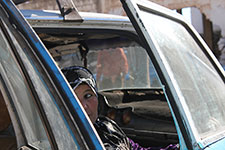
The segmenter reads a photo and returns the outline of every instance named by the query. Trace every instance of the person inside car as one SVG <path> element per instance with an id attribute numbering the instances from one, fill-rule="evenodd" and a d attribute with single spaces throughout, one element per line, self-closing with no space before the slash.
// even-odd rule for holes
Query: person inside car
<path id="1" fill-rule="evenodd" d="M 62 71 L 78 98 L 94 126 L 100 137 L 106 149 L 132 150 L 178 150 L 178 144 L 172 145 L 172 144 L 168 146 L 165 148 L 152 148 L 154 147 L 145 148 L 141 147 L 138 143 L 136 143 L 131 139 L 126 136 L 126 135 L 118 125 L 112 120 L 106 117 L 100 116 L 98 116 L 98 94 L 97 85 L 95 80 L 91 72 L 87 69 L 83 67 L 77 66 L 73 66 L 71 67 L 63 68 Z"/>
<path id="2" fill-rule="evenodd" d="M 98 53 L 97 62 L 97 71 L 96 80 L 99 82 L 97 83 L 102 82 L 100 85 L 102 87 L 97 86 L 100 88 L 104 89 L 109 88 L 113 85 L 115 87 L 123 87 L 124 85 L 124 81 L 125 77 L 128 73 L 128 69 L 129 69 L 127 57 L 123 49 L 122 48 L 118 48 L 112 49 L 113 48 L 106 50 L 106 49 L 101 51 Z M 110 71 L 107 69 L 110 68 Z"/>

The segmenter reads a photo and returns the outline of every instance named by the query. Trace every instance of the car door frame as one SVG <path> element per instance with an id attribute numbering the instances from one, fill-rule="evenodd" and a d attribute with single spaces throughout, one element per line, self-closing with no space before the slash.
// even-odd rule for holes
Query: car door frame
<path id="1" fill-rule="evenodd" d="M 35 65 L 41 68 L 44 78 L 55 92 L 57 101 L 61 107 L 61 111 L 63 112 L 64 118 L 68 123 L 69 126 L 75 135 L 75 130 L 72 128 L 77 128 L 77 124 L 79 127 L 81 137 L 82 135 L 84 145 L 91 149 L 104 149 L 102 143 L 89 119 L 84 110 L 72 91 L 72 90 L 64 78 L 61 72 L 49 54 L 46 49 L 33 30 L 15 6 L 10 0 L 2 0 L 1 3 L 7 13 L 8 13 L 10 22 L 17 28 L 21 35 L 27 40 L 26 42 L 30 44 L 26 49 L 29 49 L 32 56 L 36 58 L 34 59 Z M 23 60 L 15 53 L 17 60 L 21 67 L 27 79 L 29 80 L 29 73 L 25 68 L 23 64 Z M 36 101 L 38 98 L 37 92 L 36 92 L 31 80 L 28 82 L 31 87 L 33 93 L 37 96 Z M 47 120 L 43 119 L 45 124 L 48 131 L 50 130 L 50 126 L 48 125 Z M 40 109 L 41 117 L 45 118 L 45 112 Z M 53 139 L 52 143 L 53 147 L 57 149 L 56 142 L 55 144 Z M 54 138 L 52 134 L 49 138 Z M 17 52 L 17 51 L 14 47 L 14 51 Z M 39 103 L 39 109 L 41 106 Z"/>
<path id="2" fill-rule="evenodd" d="M 168 103 L 170 107 L 175 123 L 179 137 L 180 143 L 182 149 L 198 149 L 204 146 L 197 142 L 195 135 L 192 131 L 190 125 L 186 123 L 188 121 L 185 117 L 185 111 L 179 108 L 180 104 L 176 102 L 180 99 L 182 99 L 176 91 L 176 87 L 179 85 L 176 85 L 172 82 L 169 74 L 172 74 L 166 70 L 166 66 L 162 63 L 163 59 L 158 52 L 158 47 L 157 45 L 149 34 L 145 25 L 143 18 L 141 18 L 140 11 L 144 11 L 153 13 L 175 21 L 181 24 L 187 28 L 189 33 L 191 34 L 194 39 L 200 46 L 204 51 L 205 54 L 213 65 L 220 76 L 225 82 L 225 75 L 223 69 L 207 45 L 190 24 L 185 21 L 181 16 L 175 13 L 170 10 L 151 2 L 142 0 L 136 1 L 138 0 L 121 0 L 123 5 L 124 9 L 129 17 L 140 38 L 140 41 L 142 41 L 157 71 L 162 83 L 164 86 L 164 90 L 169 100 Z"/>

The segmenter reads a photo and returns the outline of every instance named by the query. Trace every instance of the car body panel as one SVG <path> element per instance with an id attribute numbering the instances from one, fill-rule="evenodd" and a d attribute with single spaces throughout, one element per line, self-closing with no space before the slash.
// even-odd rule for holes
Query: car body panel
<path id="1" fill-rule="evenodd" d="M 223 149 L 223 148 L 225 145 L 225 140 L 224 142 L 225 139 L 224 138 L 216 142 L 216 144 L 209 145 L 209 146 L 204 149 L 206 150 L 218 150 Z"/>
<path id="2" fill-rule="evenodd" d="M 59 27 L 68 28 L 72 28 L 74 24 L 79 25 L 80 25 L 80 28 L 89 28 L 90 25 L 97 29 L 100 28 L 104 27 L 107 29 L 112 29 L 125 30 L 132 31 L 133 29 L 132 25 L 127 17 L 114 15 L 109 15 L 97 13 L 80 12 L 80 16 L 81 16 L 83 21 L 64 21 L 62 16 L 60 15 L 59 11 L 38 10 L 37 10 L 21 10 L 21 11 L 28 21 L 32 26 L 32 27 L 39 28 L 37 27 L 43 28 L 44 26 L 53 28 L 56 27 L 61 28 Z M 59 22 L 58 24 L 55 22 Z"/>

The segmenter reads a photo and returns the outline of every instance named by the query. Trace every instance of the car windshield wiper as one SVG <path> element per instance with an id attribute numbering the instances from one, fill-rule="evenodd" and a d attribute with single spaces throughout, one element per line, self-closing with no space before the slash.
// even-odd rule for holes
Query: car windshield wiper
<path id="1" fill-rule="evenodd" d="M 57 3 L 60 11 L 61 12 L 61 16 L 65 19 L 63 20 L 70 20 L 83 21 L 83 20 L 80 15 L 77 9 L 74 4 L 73 0 L 56 0 Z"/>

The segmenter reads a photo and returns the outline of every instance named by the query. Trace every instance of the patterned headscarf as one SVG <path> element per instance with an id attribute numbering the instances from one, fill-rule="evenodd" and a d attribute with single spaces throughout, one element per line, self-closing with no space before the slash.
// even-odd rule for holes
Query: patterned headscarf
<path id="1" fill-rule="evenodd" d="M 83 67 L 79 66 L 70 66 L 72 67 L 67 67 L 62 69 L 62 71 L 72 88 L 74 90 L 82 83 L 86 83 L 93 91 L 96 95 L 97 97 L 97 85 L 92 73 L 87 69 Z"/>

